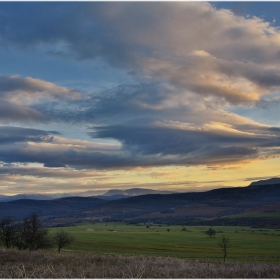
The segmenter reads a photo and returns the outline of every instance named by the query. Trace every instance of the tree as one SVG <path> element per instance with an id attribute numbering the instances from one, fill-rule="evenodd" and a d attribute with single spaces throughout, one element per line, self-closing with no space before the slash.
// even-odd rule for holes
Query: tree
<path id="1" fill-rule="evenodd" d="M 61 231 L 57 231 L 53 237 L 54 244 L 55 244 L 57 248 L 59 253 L 60 253 L 61 249 L 68 245 L 74 241 L 74 237 L 70 234 L 64 231 L 65 230 L 59 230 Z"/>
<path id="2" fill-rule="evenodd" d="M 39 249 L 50 248 L 52 244 L 50 239 L 48 235 L 48 230 L 45 228 L 43 228 L 40 220 L 37 214 L 35 212 L 30 214 L 27 218 L 25 218 L 18 231 L 16 244 L 15 245 L 20 249 L 38 250 Z"/>
<path id="3" fill-rule="evenodd" d="M 205 232 L 205 233 L 210 236 L 210 238 L 216 234 L 216 231 L 214 229 L 210 228 Z"/>
<path id="4" fill-rule="evenodd" d="M 19 249 L 17 250 L 23 250 L 27 249 L 27 248 L 24 241 L 24 236 L 23 227 L 22 223 L 17 223 L 16 226 L 16 231 L 14 240 L 14 244 L 13 245 Z"/>
<path id="5" fill-rule="evenodd" d="M 227 254 L 227 252 L 229 245 L 229 238 L 226 238 L 223 234 L 218 243 L 218 244 L 221 249 L 223 253 L 223 258 L 224 262 L 225 262 Z"/>
<path id="6" fill-rule="evenodd" d="M 12 247 L 13 243 L 15 236 L 15 224 L 13 219 L 9 216 L 5 217 L 0 220 L 0 241 L 7 249 Z"/>

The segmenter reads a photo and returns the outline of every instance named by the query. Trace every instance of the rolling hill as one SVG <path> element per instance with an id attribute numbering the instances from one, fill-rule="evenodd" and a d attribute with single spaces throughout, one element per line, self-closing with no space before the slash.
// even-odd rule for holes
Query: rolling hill
<path id="1" fill-rule="evenodd" d="M 106 201 L 98 198 L 84 197 L 66 197 L 68 198 L 63 198 L 51 200 L 42 200 L 24 199 L 14 200 L 16 201 L 2 202 L 0 204 L 0 218 L 7 216 L 12 216 L 14 219 L 19 220 L 24 218 L 30 214 L 30 213 L 35 212 L 40 216 L 46 221 L 48 220 L 61 219 L 65 217 L 69 218 L 70 217 L 76 218 L 78 214 L 77 211 L 83 211 L 88 208 L 93 209 L 91 208 L 106 203 Z"/>
<path id="2" fill-rule="evenodd" d="M 44 222 L 50 225 L 72 223 L 83 221 L 125 221 L 131 223 L 139 223 L 147 222 L 177 224 L 234 225 L 270 226 L 271 227 L 280 226 L 280 183 L 263 185 L 253 184 L 247 187 L 221 188 L 203 192 L 195 192 L 164 194 L 151 194 L 139 195 L 116 200 L 108 200 L 95 197 L 72 197 L 49 200 L 35 200 L 25 199 L 0 203 L 0 218 L 9 215 L 17 219 L 22 219 L 31 212 L 35 211 L 41 216 Z M 116 193 L 109 193 L 113 195 L 119 195 Z M 273 216 L 270 212 L 274 212 Z"/>
<path id="3" fill-rule="evenodd" d="M 238 221 L 234 220 L 229 220 L 229 216 L 244 213 L 260 211 L 280 211 L 280 184 L 274 185 L 263 185 L 235 188 L 225 188 L 217 189 L 205 192 L 201 192 L 168 194 L 155 194 L 132 197 L 111 202 L 97 207 L 84 213 L 88 217 L 102 217 L 103 220 L 124 220 L 128 222 L 142 222 L 196 224 L 212 224 L 221 223 L 225 224 L 245 222 L 240 219 Z M 255 224 L 259 221 L 253 220 L 249 224 Z"/>

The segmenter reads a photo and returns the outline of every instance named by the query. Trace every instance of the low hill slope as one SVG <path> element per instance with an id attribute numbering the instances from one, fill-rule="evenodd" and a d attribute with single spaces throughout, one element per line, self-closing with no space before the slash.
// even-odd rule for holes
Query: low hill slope
<path id="1" fill-rule="evenodd" d="M 82 211 L 88 208 L 91 208 L 108 202 L 99 198 L 81 197 L 69 197 L 65 198 L 50 200 L 42 200 L 22 199 L 8 202 L 4 202 L 0 203 L 0 218 L 7 216 L 11 216 L 16 219 L 23 219 L 32 212 L 36 212 L 40 216 L 53 215 L 58 217 L 63 216 L 71 216 L 74 212 L 78 211 Z"/>
<path id="2" fill-rule="evenodd" d="M 180 223 L 199 218 L 217 218 L 246 212 L 250 209 L 254 209 L 279 203 L 280 199 L 280 184 L 275 185 L 254 186 L 235 188 L 223 188 L 199 193 L 195 192 L 191 193 L 161 194 L 156 194 L 137 196 L 110 202 L 106 204 L 98 206 L 84 213 L 89 217 L 98 217 L 109 220 L 120 220 L 125 219 L 126 221 L 139 222 L 151 221 L 156 222 L 176 222 Z"/>
<path id="3" fill-rule="evenodd" d="M 252 213 L 268 211 L 276 211 L 279 209 L 280 195 L 280 184 L 269 185 L 253 185 L 246 187 L 216 189 L 204 192 L 195 192 L 164 194 L 152 194 L 142 195 L 116 200 L 112 200 L 89 197 L 72 197 L 49 200 L 29 200 L 25 199 L 0 203 L 0 218 L 9 215 L 17 219 L 22 219 L 32 212 L 37 212 L 43 219 L 48 224 L 74 223 L 78 221 L 124 221 L 137 223 L 138 222 L 149 222 L 179 224 L 212 224 L 245 225 L 256 225 L 257 223 L 266 224 L 270 226 L 280 226 L 280 216 L 272 215 L 264 221 L 256 220 L 256 215 L 249 220 L 248 213 Z M 246 213 L 246 219 L 241 220 L 236 218 L 230 219 L 231 215 L 243 214 Z"/>

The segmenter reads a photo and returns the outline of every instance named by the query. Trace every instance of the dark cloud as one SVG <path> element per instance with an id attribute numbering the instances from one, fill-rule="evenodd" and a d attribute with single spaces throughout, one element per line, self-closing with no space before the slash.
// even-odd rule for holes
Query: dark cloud
<path id="1" fill-rule="evenodd" d="M 253 137 L 241 135 L 234 135 L 222 133 L 217 133 L 212 131 L 177 130 L 172 128 L 152 127 L 143 127 L 137 126 L 133 127 L 123 126 L 116 126 L 112 127 L 99 127 L 95 128 L 96 131 L 90 134 L 94 137 L 101 138 L 109 138 L 119 140 L 123 145 L 123 149 L 130 151 L 134 154 L 151 155 L 162 157 L 170 155 L 177 155 L 176 160 L 182 164 L 197 164 L 202 161 L 209 162 L 213 159 L 218 162 L 218 159 L 227 161 L 231 160 L 233 161 L 240 160 L 248 156 L 257 156 L 257 147 L 266 146 L 279 146 L 278 139 L 271 141 L 270 137 L 265 138 L 259 137 Z"/>
<path id="2" fill-rule="evenodd" d="M 4 162 L 40 163 L 47 167 L 63 167 L 70 166 L 78 169 L 89 168 L 103 169 L 104 168 L 124 168 L 132 166 L 140 166 L 141 162 L 127 156 L 102 153 L 92 151 L 87 148 L 78 149 L 74 147 L 69 147 L 65 148 L 53 146 L 39 146 L 27 144 L 19 144 L 11 146 L 5 145 L 0 146 L 0 160 Z"/>
<path id="3" fill-rule="evenodd" d="M 14 143 L 31 141 L 34 142 L 51 142 L 53 138 L 53 135 L 59 135 L 59 133 L 55 131 L 46 131 L 35 129 L 18 127 L 4 126 L 0 126 L 0 144 L 8 143 L 10 144 Z"/>
<path id="4" fill-rule="evenodd" d="M 0 132 L 2 136 L 0 140 L 0 161 L 7 163 L 19 162 L 24 163 L 39 163 L 47 167 L 70 167 L 78 169 L 127 169 L 142 166 L 140 167 L 175 165 L 217 165 L 237 163 L 263 157 L 263 151 L 266 155 L 279 152 L 279 135 L 272 137 L 268 134 L 255 136 L 239 133 L 227 133 L 213 129 L 208 131 L 178 129 L 156 126 L 108 126 L 95 128 L 95 132 L 91 133 L 93 137 L 119 140 L 123 145 L 110 146 L 96 146 L 89 142 L 65 140 L 56 136 L 56 132 L 8 127 L 2 127 Z"/>
<path id="5" fill-rule="evenodd" d="M 11 43 L 16 45 L 21 48 L 27 48 L 31 46 L 42 44 L 53 44 L 65 42 L 65 48 L 57 52 L 52 48 L 49 53 L 65 56 L 76 54 L 76 58 L 83 59 L 94 58 L 101 55 L 107 56 L 107 59 L 114 63 L 122 64 L 122 61 L 129 61 L 125 57 L 132 56 L 118 39 L 118 35 L 114 31 L 113 22 L 107 23 L 103 20 L 103 16 L 108 10 L 103 3 L 28 3 L 15 5 L 11 3 L 6 3 L 0 6 L 4 15 L 2 18 L 2 27 L 0 30 L 0 35 L 3 43 Z M 109 9 L 119 6 L 117 3 L 111 3 Z"/>

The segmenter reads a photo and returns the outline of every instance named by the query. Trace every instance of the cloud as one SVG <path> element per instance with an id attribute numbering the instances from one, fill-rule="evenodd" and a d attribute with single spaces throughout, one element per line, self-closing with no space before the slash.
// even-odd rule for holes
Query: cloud
<path id="1" fill-rule="evenodd" d="M 89 168 L 96 168 L 101 169 L 106 167 L 111 168 L 115 166 L 129 166 L 129 158 L 125 156 L 123 152 L 119 149 L 120 145 L 116 144 L 95 143 L 79 140 L 70 140 L 56 136 L 60 134 L 55 131 L 45 131 L 41 130 L 15 127 L 0 127 L 1 136 L 0 139 L 0 161 L 7 163 L 40 163 L 47 167 L 65 167 L 70 166 L 78 169 Z"/>
<path id="2" fill-rule="evenodd" d="M 54 84 L 46 81 L 29 77 L 23 78 L 19 76 L 12 76 L 8 77 L 4 76 L 0 76 L 0 98 L 7 101 L 10 101 L 17 104 L 30 104 L 38 102 L 42 99 L 48 100 L 49 99 L 57 100 L 70 99 L 79 99 L 82 95 L 76 91 L 60 86 Z"/>
<path id="3" fill-rule="evenodd" d="M 14 9 L 15 4 L 11 3 L 1 4 L 4 15 L 0 32 L 0 39 L 7 44 L 15 45 L 23 48 L 43 45 L 45 49 L 51 48 L 53 54 L 56 44 L 61 47 L 57 55 L 62 54 L 69 57 L 81 59 L 94 59 L 98 57 L 106 61 L 115 67 L 120 67 L 138 77 L 148 77 L 152 79 L 163 79 L 179 88 L 205 96 L 212 96 L 224 99 L 231 104 L 245 103 L 258 101 L 264 95 L 279 90 L 279 60 L 280 34 L 277 28 L 258 18 L 246 18 L 235 15 L 228 10 L 217 10 L 211 4 L 203 2 L 169 3 L 117 3 L 17 3 L 19 9 Z M 27 14 L 30 21 L 25 21 Z"/>
<path id="4" fill-rule="evenodd" d="M 90 170 L 76 170 L 69 168 L 62 169 L 58 168 L 46 168 L 41 166 L 37 167 L 25 165 L 26 166 L 20 166 L 13 164 L 9 166 L 1 166 L 0 173 L 1 178 L 5 178 L 7 176 L 31 177 L 42 178 L 50 178 L 67 179 L 94 178 L 98 178 L 98 180 L 102 180 L 103 177 L 109 177 L 103 173 Z"/>
<path id="5" fill-rule="evenodd" d="M 211 4 L 202 2 L 166 3 L 90 3 L 1 3 L 3 17 L 0 26 L 0 41 L 7 46 L 15 46 L 24 51 L 28 48 L 44 49 L 48 54 L 62 56 L 66 59 L 91 60 L 99 58 L 114 67 L 121 68 L 134 77 L 134 84 L 121 84 L 104 90 L 83 95 L 74 90 L 34 78 L 8 77 L 0 76 L 0 99 L 12 109 L 2 115 L 11 120 L 51 120 L 78 125 L 85 124 L 90 127 L 89 134 L 95 140 L 114 140 L 118 144 L 107 145 L 103 143 L 80 142 L 76 140 L 68 140 L 50 133 L 25 131 L 18 139 L 13 133 L 6 136 L 15 140 L 10 143 L 4 137 L 0 147 L 0 159 L 5 162 L 39 163 L 47 167 L 59 167 L 109 169 L 123 169 L 141 166 L 190 165 L 218 165 L 250 161 L 271 156 L 279 153 L 279 129 L 230 113 L 231 109 L 237 106 L 255 106 L 265 96 L 279 91 L 280 81 L 279 60 L 280 34 L 278 29 L 258 18 L 246 18 L 235 15 L 227 10 L 216 10 Z M 43 137 L 52 137 L 50 142 Z"/>
<path id="6" fill-rule="evenodd" d="M 125 3 L 40 3 L 16 4 L 23 9 L 14 9 L 14 4 L 2 3 L 4 15 L 2 31 L 0 37 L 5 43 L 24 47 L 42 46 L 53 49 L 56 44 L 62 47 L 57 55 L 62 54 L 72 58 L 93 59 L 99 57 L 115 67 L 120 67 L 139 78 L 145 78 L 162 80 L 175 86 L 177 91 L 183 91 L 182 96 L 189 97 L 185 92 L 190 91 L 203 97 L 216 97 L 232 104 L 238 104 L 256 102 L 263 96 L 279 90 L 279 57 L 280 37 L 278 29 L 258 18 L 246 18 L 235 15 L 228 10 L 217 10 L 208 3 L 129 3 Z M 28 13 L 29 22 L 25 21 Z M 29 15 L 30 11 L 36 11 Z"/>
<path id="7" fill-rule="evenodd" d="M 51 142 L 53 138 L 53 135 L 59 135 L 59 133 L 55 131 L 46 131 L 35 129 L 25 128 L 19 127 L 15 127 L 1 126 L 0 129 L 0 144 L 2 144 L 9 143 L 9 144 L 21 142 L 26 142 L 30 141 L 35 142 Z"/>
<path id="8" fill-rule="evenodd" d="M 62 102 L 66 102 L 70 100 L 78 100 L 83 96 L 76 91 L 68 88 L 56 85 L 46 81 L 29 77 L 23 78 L 19 76 L 0 76 L 0 121 L 4 122 L 19 121 L 17 122 L 32 121 L 45 122 L 51 120 L 51 114 L 48 116 L 41 112 L 35 107 L 41 104 L 45 107 L 49 103 L 61 101 Z"/>
<path id="9" fill-rule="evenodd" d="M 5 3 L 1 5 L 3 13 L 0 35 L 3 42 L 15 44 L 22 47 L 44 44 L 52 44 L 65 42 L 69 50 L 76 52 L 80 57 L 91 58 L 98 56 L 104 56 L 113 63 L 118 63 L 122 65 L 130 59 L 151 55 L 155 56 L 172 55 L 183 56 L 192 51 L 201 50 L 223 59 L 235 60 L 238 56 L 241 60 L 262 62 L 268 60 L 273 63 L 278 56 L 279 35 L 277 29 L 258 18 L 252 18 L 248 19 L 234 14 L 228 10 L 216 10 L 211 4 L 203 2 L 199 3 L 192 2 L 178 3 L 122 3 L 27 3 L 21 4 Z M 29 21 L 25 21 L 28 16 Z"/>
<path id="10" fill-rule="evenodd" d="M 27 121 L 42 121 L 44 122 L 48 120 L 48 118 L 39 112 L 33 109 L 26 106 L 24 106 L 18 105 L 8 101 L 0 99 L 0 121 L 3 123 L 14 121 L 26 122 Z"/>
<path id="11" fill-rule="evenodd" d="M 272 136 L 269 131 L 267 133 L 259 134 L 248 133 L 231 128 L 223 129 L 223 126 L 219 127 L 215 124 L 200 128 L 198 127 L 191 129 L 188 128 L 182 129 L 170 126 L 132 127 L 127 126 L 101 127 L 97 128 L 93 135 L 94 137 L 103 138 L 111 138 L 119 140 L 123 145 L 123 149 L 127 150 L 136 155 L 149 156 L 153 155 L 155 160 L 152 164 L 167 164 L 171 164 L 192 165 L 205 164 L 209 165 L 214 164 L 232 163 L 241 162 L 245 160 L 252 160 L 259 157 L 260 150 L 267 147 L 279 149 L 279 132 Z"/>
<path id="12" fill-rule="evenodd" d="M 246 63 L 238 61 L 227 61 L 219 59 L 210 55 L 192 54 L 184 57 L 179 61 L 150 59 L 145 62 L 146 72 L 152 77 L 163 77 L 169 80 L 173 85 L 186 91 L 190 91 L 203 96 L 214 96 L 223 99 L 231 104 L 238 104 L 259 101 L 262 96 L 273 93 L 279 90 L 280 72 L 272 66 L 267 65 L 266 67 L 249 62 Z"/>
<path id="13" fill-rule="evenodd" d="M 1 127 L 0 152 L 0 160 L 6 163 L 39 163 L 47 167 L 69 167 L 77 169 L 128 169 L 138 167 L 177 165 L 216 165 L 249 162 L 264 156 L 271 156 L 279 152 L 279 140 L 280 133 L 279 129 L 258 127 L 253 133 L 252 125 L 246 128 L 247 132 L 238 130 L 222 123 L 213 123 L 200 127 L 191 127 L 187 124 L 179 123 L 174 124 L 168 123 L 158 123 L 153 126 L 113 126 L 99 127 L 92 133 L 93 137 L 118 140 L 120 144 L 93 143 L 86 141 L 66 139 L 58 136 L 56 132 L 6 127 Z"/>

